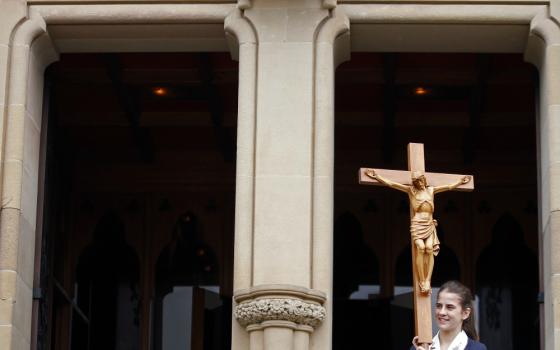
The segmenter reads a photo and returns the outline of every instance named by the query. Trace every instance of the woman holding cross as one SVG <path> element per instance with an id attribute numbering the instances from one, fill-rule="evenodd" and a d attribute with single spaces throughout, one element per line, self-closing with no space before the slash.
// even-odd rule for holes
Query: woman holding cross
<path id="1" fill-rule="evenodd" d="M 475 326 L 475 318 L 473 304 L 473 297 L 471 291 L 465 286 L 457 281 L 449 281 L 442 285 L 438 293 L 435 309 L 435 317 L 439 331 L 433 339 L 429 349 L 432 350 L 487 350 L 486 346 L 478 341 L 478 335 Z M 429 350 L 418 344 L 418 336 L 413 339 L 411 350 Z"/>

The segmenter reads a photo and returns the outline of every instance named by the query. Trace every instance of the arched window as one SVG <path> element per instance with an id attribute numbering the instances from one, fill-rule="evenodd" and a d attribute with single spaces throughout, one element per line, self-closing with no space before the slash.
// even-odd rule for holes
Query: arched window
<path id="1" fill-rule="evenodd" d="M 499 217 L 492 230 L 492 240 L 490 244 L 481 254 L 477 262 L 476 290 L 480 300 L 480 310 L 479 321 L 481 338 L 488 348 L 497 348 L 505 350 L 530 349 L 538 349 L 539 330 L 538 325 L 538 305 L 536 300 L 538 288 L 538 264 L 535 254 L 525 245 L 522 227 L 511 214 L 507 213 Z"/>
<path id="2" fill-rule="evenodd" d="M 156 265 L 155 309 L 154 336 L 153 349 L 175 350 L 224 349 L 230 325 L 228 316 L 229 312 L 230 302 L 221 297 L 219 283 L 219 267 L 215 253 L 204 241 L 199 228 L 197 216 L 190 211 L 180 216 L 175 225 L 172 239 L 159 256 Z"/>

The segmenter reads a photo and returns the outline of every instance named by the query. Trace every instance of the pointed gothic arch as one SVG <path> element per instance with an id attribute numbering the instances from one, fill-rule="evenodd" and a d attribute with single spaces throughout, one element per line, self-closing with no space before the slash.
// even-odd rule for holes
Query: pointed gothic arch
<path id="1" fill-rule="evenodd" d="M 158 257 L 155 268 L 155 291 L 153 327 L 154 339 L 152 346 L 153 350 L 188 349 L 225 349 L 228 345 L 229 337 L 217 336 L 229 333 L 230 324 L 229 309 L 230 302 L 223 297 L 220 290 L 218 260 L 214 251 L 204 240 L 200 227 L 198 216 L 190 210 L 179 216 L 174 226 L 172 238 Z"/>
<path id="2" fill-rule="evenodd" d="M 539 331 L 537 295 L 538 289 L 538 264 L 536 256 L 526 245 L 521 225 L 513 215 L 506 212 L 499 217 L 492 229 L 492 242 L 481 252 L 476 265 L 476 291 L 480 299 L 480 313 L 479 318 L 481 338 L 489 348 L 498 347 L 505 350 L 512 350 L 534 348 L 538 348 Z"/>
<path id="3" fill-rule="evenodd" d="M 71 349 L 107 349 L 127 349 L 139 346 L 139 278 L 140 270 L 138 256 L 132 247 L 127 244 L 125 236 L 125 225 L 117 213 L 108 210 L 97 223 L 94 231 L 92 243 L 84 249 L 79 258 L 76 270 L 76 283 L 77 287 L 76 300 L 81 313 L 76 313 L 72 323 Z"/>

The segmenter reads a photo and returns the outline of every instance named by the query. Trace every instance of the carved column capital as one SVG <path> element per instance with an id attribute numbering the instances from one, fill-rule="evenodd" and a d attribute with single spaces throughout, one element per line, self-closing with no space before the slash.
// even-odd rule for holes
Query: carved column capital
<path id="1" fill-rule="evenodd" d="M 305 330 L 310 332 L 324 320 L 326 311 L 323 305 L 326 299 L 325 294 L 319 291 L 309 289 L 301 287 L 286 285 L 264 285 L 242 290 L 236 292 L 234 298 L 237 304 L 234 312 L 234 316 L 239 323 L 248 329 L 272 326 L 284 325 L 290 328 L 296 327 L 298 329 Z"/>

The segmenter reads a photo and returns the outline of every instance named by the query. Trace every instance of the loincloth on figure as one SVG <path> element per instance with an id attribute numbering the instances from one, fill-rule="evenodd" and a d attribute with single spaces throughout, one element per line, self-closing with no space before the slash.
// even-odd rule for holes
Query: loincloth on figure
<path id="1" fill-rule="evenodd" d="M 437 221 L 433 219 L 412 219 L 410 228 L 412 240 L 413 242 L 419 239 L 426 241 L 429 237 L 433 237 L 433 252 L 434 256 L 437 256 L 440 250 L 440 242 L 438 238 L 436 229 Z"/>

